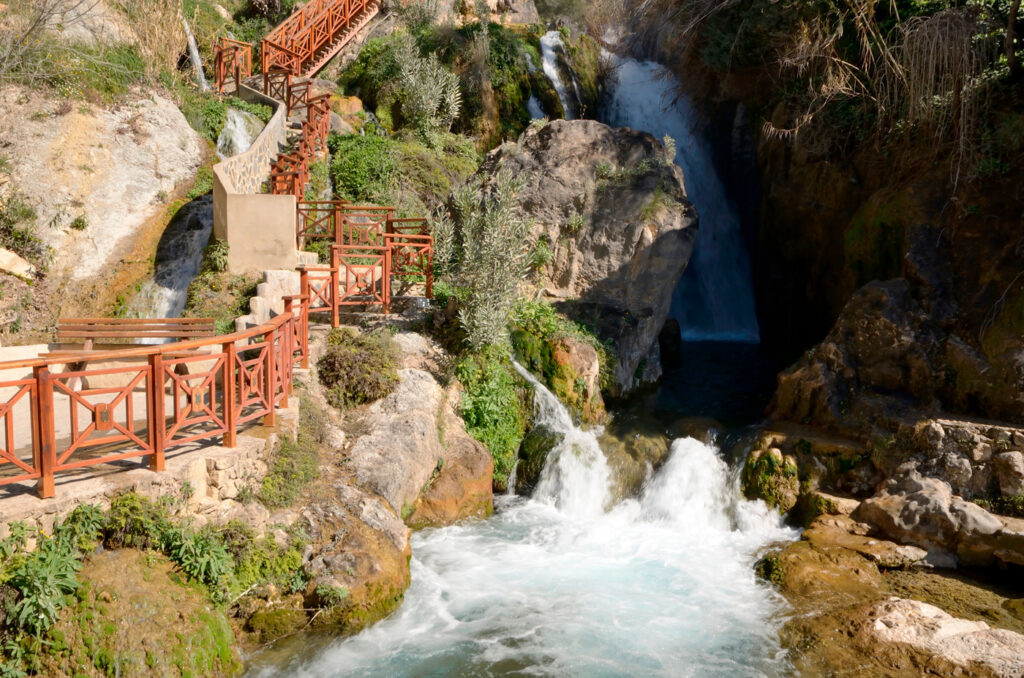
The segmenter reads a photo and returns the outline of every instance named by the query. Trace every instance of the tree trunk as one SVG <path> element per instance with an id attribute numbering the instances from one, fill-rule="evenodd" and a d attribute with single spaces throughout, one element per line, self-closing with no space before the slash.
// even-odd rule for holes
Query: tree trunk
<path id="1" fill-rule="evenodd" d="M 1008 18 L 1005 41 L 1005 50 L 1009 68 L 1009 72 L 1011 80 L 1019 80 L 1022 74 L 1020 62 L 1018 60 L 1014 44 L 1016 36 L 1017 21 L 1017 17 L 1021 7 L 1021 0 L 1014 0 L 1011 5 Z"/>

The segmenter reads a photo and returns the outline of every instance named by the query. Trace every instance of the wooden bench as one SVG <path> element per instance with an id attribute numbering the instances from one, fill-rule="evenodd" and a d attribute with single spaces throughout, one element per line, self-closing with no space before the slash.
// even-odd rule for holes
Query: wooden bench
<path id="1" fill-rule="evenodd" d="M 118 318 L 63 318 L 58 321 L 57 338 L 59 343 L 76 343 L 81 340 L 84 344 L 83 350 L 91 350 L 95 341 L 99 339 L 107 340 L 106 343 L 127 344 L 135 343 L 137 339 L 171 339 L 184 340 L 216 336 L 215 320 L 211 318 L 158 318 L 154 319 Z"/>

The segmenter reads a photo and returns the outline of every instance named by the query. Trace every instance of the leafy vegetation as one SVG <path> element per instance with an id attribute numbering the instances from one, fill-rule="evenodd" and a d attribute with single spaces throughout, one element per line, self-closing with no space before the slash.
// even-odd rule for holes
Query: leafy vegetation
<path id="1" fill-rule="evenodd" d="M 35 231 L 37 214 L 34 208 L 20 192 L 13 192 L 4 200 L 0 200 L 0 246 L 13 251 L 38 267 L 45 268 L 51 256 L 50 248 L 39 238 Z"/>
<path id="2" fill-rule="evenodd" d="M 466 425 L 467 432 L 486 446 L 495 460 L 494 478 L 497 485 L 504 487 L 514 466 L 517 453 L 529 421 L 529 411 L 527 407 L 527 397 L 522 389 L 506 355 L 498 349 L 492 348 L 483 352 L 464 355 L 456 365 L 455 375 L 465 389 L 461 403 L 461 413 Z"/>
<path id="3" fill-rule="evenodd" d="M 270 538 L 257 538 L 249 526 L 234 521 L 218 527 L 193 528 L 173 515 L 177 501 L 166 496 L 156 501 L 132 492 L 115 496 L 106 512 L 93 505 L 81 505 L 55 527 L 52 536 L 36 535 L 37 547 L 27 552 L 29 532 L 24 523 L 11 523 L 9 536 L 0 542 L 0 640 L 5 648 L 18 648 L 14 654 L 6 652 L 0 668 L 6 676 L 25 675 L 25 670 L 39 671 L 41 654 L 68 650 L 61 636 L 51 631 L 66 607 L 84 608 L 80 623 L 92 622 L 96 610 L 92 593 L 81 585 L 78 575 L 83 563 L 101 544 L 108 548 L 130 548 L 157 551 L 169 557 L 187 577 L 202 585 L 216 603 L 225 601 L 259 583 L 273 583 L 291 592 L 305 587 L 301 553 L 306 537 L 293 531 L 287 544 L 280 547 Z"/>
<path id="4" fill-rule="evenodd" d="M 214 317 L 218 334 L 229 334 L 235 331 L 234 319 L 249 312 L 249 300 L 256 295 L 257 276 L 253 274 L 237 275 L 226 272 L 214 272 L 214 268 L 223 267 L 226 255 L 224 246 L 214 244 L 205 250 L 200 274 L 195 277 L 188 287 L 183 317 L 202 318 Z"/>
<path id="5" fill-rule="evenodd" d="M 327 400 L 335 407 L 343 409 L 374 401 L 389 395 L 398 383 L 398 352 L 389 334 L 383 331 L 359 332 L 351 328 L 335 328 L 328 336 L 326 350 L 316 364 L 320 381 L 327 390 Z"/>

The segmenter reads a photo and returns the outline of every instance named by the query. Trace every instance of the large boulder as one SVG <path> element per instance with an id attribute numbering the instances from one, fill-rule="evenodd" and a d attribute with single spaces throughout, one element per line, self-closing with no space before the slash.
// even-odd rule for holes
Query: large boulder
<path id="1" fill-rule="evenodd" d="M 1024 534 L 1007 528 L 1002 521 L 979 506 L 953 494 L 949 483 L 911 470 L 887 481 L 878 494 L 862 502 L 852 515 L 853 519 L 870 524 L 886 537 L 898 542 L 918 546 L 928 551 L 930 561 L 937 566 L 1012 564 L 1024 564 Z"/>
<path id="2" fill-rule="evenodd" d="M 666 161 L 666 150 L 653 136 L 626 128 L 615 129 L 592 120 L 555 121 L 538 129 L 530 128 L 516 143 L 508 142 L 489 154 L 478 172 L 486 179 L 505 169 L 525 181 L 518 198 L 525 215 L 534 221 L 533 237 L 547 242 L 553 254 L 541 272 L 548 295 L 563 300 L 568 313 L 596 325 L 601 333 L 614 341 L 619 355 L 614 380 L 623 393 L 639 385 L 642 360 L 652 352 L 669 311 L 672 293 L 688 261 L 696 237 L 697 213 L 686 197 L 681 168 Z"/>

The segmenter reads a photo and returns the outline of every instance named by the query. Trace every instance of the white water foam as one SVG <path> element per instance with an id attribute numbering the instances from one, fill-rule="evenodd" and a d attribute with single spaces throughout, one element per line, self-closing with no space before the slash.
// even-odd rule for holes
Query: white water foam
<path id="1" fill-rule="evenodd" d="M 224 127 L 217 139 L 217 154 L 221 161 L 249 150 L 254 140 L 253 121 L 257 119 L 251 114 L 229 107 Z"/>
<path id="2" fill-rule="evenodd" d="M 312 678 L 354 676 L 783 676 L 789 669 L 773 619 L 781 604 L 776 595 L 756 580 L 751 567 L 759 549 L 771 541 L 796 537 L 764 504 L 741 500 L 736 479 L 713 447 L 688 437 L 673 442 L 669 459 L 637 497 L 604 511 L 608 485 L 599 488 L 596 479 L 609 476 L 602 456 L 593 457 L 596 435 L 573 426 L 568 413 L 542 385 L 537 390 L 537 416 L 566 439 L 551 455 L 534 499 L 497 497 L 498 514 L 488 520 L 416 533 L 412 539 L 412 584 L 400 609 L 392 616 L 350 639 L 299 638 L 254 658 L 249 676 Z"/>
<path id="3" fill-rule="evenodd" d="M 684 339 L 758 342 L 759 332 L 755 312 L 749 258 L 744 244 L 740 221 L 717 175 L 710 146 L 700 132 L 702 122 L 698 111 L 669 71 L 658 63 L 621 57 L 605 52 L 613 67 L 601 116 L 611 126 L 626 126 L 647 132 L 659 138 L 669 135 L 676 141 L 676 162 L 683 170 L 687 195 L 697 209 L 699 220 L 697 241 L 681 285 L 676 288 L 672 303 L 671 316 L 679 320 Z"/>

